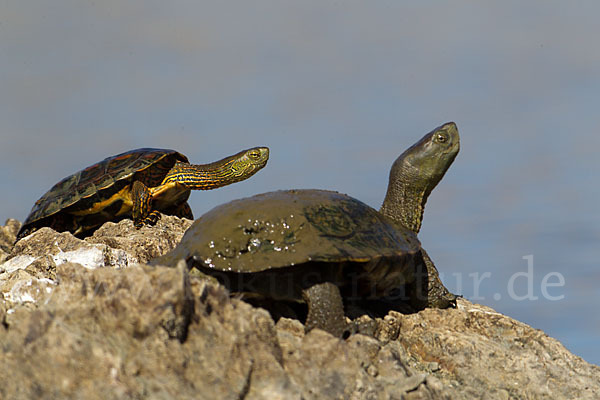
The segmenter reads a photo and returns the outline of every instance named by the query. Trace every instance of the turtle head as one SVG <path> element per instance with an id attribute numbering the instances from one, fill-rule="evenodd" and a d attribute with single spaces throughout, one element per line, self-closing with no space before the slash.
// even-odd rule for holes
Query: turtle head
<path id="1" fill-rule="evenodd" d="M 269 147 L 254 147 L 239 153 L 238 163 L 241 163 L 245 165 L 252 166 L 257 170 L 261 169 L 266 165 L 269 158 Z"/>
<path id="2" fill-rule="evenodd" d="M 265 167 L 269 158 L 269 147 L 255 147 L 250 149 L 244 150 L 235 155 L 228 158 L 230 163 L 230 179 L 233 181 L 238 181 L 246 179 L 254 174 L 264 167 Z"/>
<path id="3" fill-rule="evenodd" d="M 392 172 L 397 169 L 402 169 L 411 173 L 411 182 L 419 181 L 429 189 L 428 193 L 435 187 L 442 178 L 454 160 L 459 151 L 459 135 L 457 127 L 454 122 L 449 122 L 435 129 L 426 135 L 397 158 L 392 168 Z"/>
<path id="4" fill-rule="evenodd" d="M 459 135 L 456 123 L 449 122 L 430 132 L 409 148 L 396 159 L 391 169 L 387 194 L 381 209 L 382 213 L 402 224 L 416 233 L 420 230 L 424 207 L 429 195 L 442 178 L 454 160 L 459 151 Z"/>

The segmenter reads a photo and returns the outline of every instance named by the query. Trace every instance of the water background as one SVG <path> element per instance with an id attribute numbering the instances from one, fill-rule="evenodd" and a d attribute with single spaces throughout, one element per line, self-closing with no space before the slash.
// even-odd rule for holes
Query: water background
<path id="1" fill-rule="evenodd" d="M 412 2 L 380 1 L 200 1 L 88 2 L 56 0 L 52 2 L 10 2 L 0 6 L 0 223 L 9 217 L 24 220 L 35 201 L 61 178 L 108 156 L 139 147 L 176 148 L 197 163 L 210 162 L 252 146 L 267 145 L 272 149 L 268 167 L 250 180 L 210 192 L 193 192 L 190 203 L 197 217 L 220 203 L 266 191 L 290 188 L 325 188 L 347 193 L 378 209 L 384 197 L 390 164 L 406 148 L 436 126 L 453 119 L 461 132 L 461 153 L 428 202 L 420 238 L 451 289 L 542 330 L 591 363 L 600 364 L 600 251 L 599 174 L 600 170 L 600 3 L 594 1 Z"/>

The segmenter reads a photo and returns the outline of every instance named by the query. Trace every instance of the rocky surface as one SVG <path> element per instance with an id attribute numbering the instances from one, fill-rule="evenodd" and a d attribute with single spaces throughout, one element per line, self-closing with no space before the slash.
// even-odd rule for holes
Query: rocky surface
<path id="1" fill-rule="evenodd" d="M 409 316 L 391 312 L 383 319 L 360 318 L 365 329 L 343 341 L 317 329 L 306 334 L 301 323 L 287 318 L 274 322 L 266 311 L 229 296 L 224 289 L 191 273 L 181 264 L 177 268 L 149 267 L 142 263 L 173 248 L 191 222 L 173 217 L 163 217 L 156 226 L 135 230 L 129 220 L 106 224 L 93 235 L 84 240 L 43 228 L 12 246 L 19 223 L 11 219 L 0 230 L 0 371 L 0 398 L 77 398 L 312 399 L 523 399 L 600 398 L 600 369 L 569 353 L 560 343 L 541 332 L 483 306 L 460 299 L 458 309 L 444 310 L 428 309 Z"/>
<path id="2" fill-rule="evenodd" d="M 14 219 L 8 219 L 4 226 L 0 226 L 0 264 L 4 262 L 7 258 L 13 247 L 16 237 L 17 232 L 20 228 L 21 224 L 20 222 Z"/>

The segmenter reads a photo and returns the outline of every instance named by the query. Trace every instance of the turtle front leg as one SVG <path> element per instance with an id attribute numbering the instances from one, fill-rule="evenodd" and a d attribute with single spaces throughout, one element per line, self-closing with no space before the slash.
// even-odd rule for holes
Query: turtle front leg
<path id="1" fill-rule="evenodd" d="M 457 300 L 457 296 L 451 293 L 444 285 L 441 281 L 438 271 L 434 264 L 425 250 L 421 249 L 424 263 L 425 263 L 427 275 L 427 293 L 426 295 L 427 307 L 438 308 L 456 308 Z"/>
<path id="2" fill-rule="evenodd" d="M 135 181 L 132 186 L 131 193 L 132 202 L 133 204 L 132 215 L 134 226 L 138 229 L 147 224 L 154 225 L 162 215 L 156 210 L 152 210 L 152 195 L 150 189 L 140 181 Z"/>
<path id="3" fill-rule="evenodd" d="M 308 306 L 308 314 L 305 325 L 306 331 L 316 328 L 322 329 L 336 337 L 342 337 L 348 330 L 348 325 L 345 318 L 342 298 L 338 287 L 334 284 L 330 282 L 323 282 L 325 283 L 316 284 L 307 289 L 303 290 L 302 295 Z"/>

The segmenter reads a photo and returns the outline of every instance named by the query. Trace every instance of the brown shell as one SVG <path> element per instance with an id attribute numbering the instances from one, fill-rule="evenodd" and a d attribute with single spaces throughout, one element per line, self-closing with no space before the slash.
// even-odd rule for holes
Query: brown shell
<path id="1" fill-rule="evenodd" d="M 42 220 L 56 216 L 67 207 L 76 208 L 84 208 L 93 207 L 94 203 L 108 199 L 119 189 L 132 181 L 134 176 L 143 180 L 146 185 L 150 187 L 158 185 L 167 173 L 177 161 L 188 162 L 187 157 L 173 150 L 165 149 L 141 148 L 107 158 L 63 179 L 55 185 L 36 202 L 22 227 L 20 232 L 24 232 L 32 225 L 44 225 Z M 115 189 L 115 183 L 123 183 Z"/>
<path id="2" fill-rule="evenodd" d="M 309 262 L 320 262 L 337 263 L 346 261 L 363 262 L 376 258 L 403 256 L 411 257 L 422 249 L 415 233 L 399 225 L 367 205 L 349 196 L 336 192 L 321 190 L 291 190 L 271 192 L 229 202 L 213 209 L 194 222 L 175 249 L 161 258 L 154 260 L 152 264 L 175 265 L 180 258 L 216 270 L 238 272 L 259 272 L 274 268 L 281 268 Z"/>

